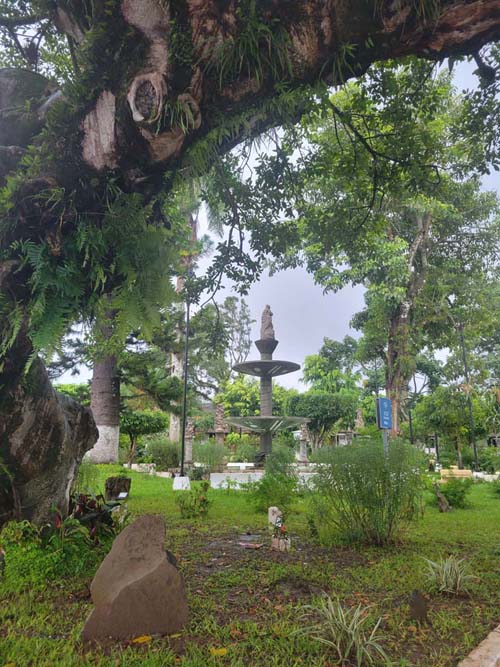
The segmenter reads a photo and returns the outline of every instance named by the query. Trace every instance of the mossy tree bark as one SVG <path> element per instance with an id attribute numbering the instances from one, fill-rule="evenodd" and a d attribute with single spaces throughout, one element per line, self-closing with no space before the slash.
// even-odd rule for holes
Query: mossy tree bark
<path id="1" fill-rule="evenodd" d="M 78 293 L 64 317 L 77 317 L 98 287 L 84 278 L 92 258 L 78 233 L 84 215 L 96 228 L 106 224 L 106 213 L 119 196 L 136 193 L 147 203 L 172 186 L 175 177 L 185 177 L 208 168 L 215 153 L 229 150 L 243 138 L 300 115 L 300 88 L 321 81 L 333 83 L 361 74 L 373 61 L 415 55 L 438 60 L 446 56 L 469 53 L 500 36 L 500 0 L 403 0 L 396 2 L 357 0 L 222 1 L 216 0 L 104 0 L 68 2 L 57 0 L 47 4 L 47 15 L 69 39 L 79 65 L 77 78 L 61 92 L 42 76 L 17 70 L 0 72 L 0 179 L 14 173 L 1 200 L 0 263 L 2 317 L 10 324 L 3 328 L 0 367 L 0 452 L 10 470 L 13 491 L 9 507 L 1 507 L 0 512 L 14 511 L 14 496 L 30 486 L 20 504 L 22 515 L 41 519 L 48 509 L 48 496 L 62 503 L 78 457 L 92 446 L 96 434 L 88 412 L 56 397 L 39 362 L 31 366 L 38 382 L 29 383 L 23 372 L 34 351 L 32 341 L 34 284 L 41 278 L 35 267 L 37 251 L 43 250 L 44 260 L 66 273 L 81 271 Z M 32 502 L 37 494 L 40 511 L 34 512 Z"/>

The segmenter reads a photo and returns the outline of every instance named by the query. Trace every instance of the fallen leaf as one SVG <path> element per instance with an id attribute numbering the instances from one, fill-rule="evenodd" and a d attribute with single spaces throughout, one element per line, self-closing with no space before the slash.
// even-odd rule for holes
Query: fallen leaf
<path id="1" fill-rule="evenodd" d="M 210 654 L 213 656 L 217 657 L 221 657 L 226 655 L 228 651 L 228 649 L 223 647 L 219 648 L 211 647 L 210 650 Z"/>
<path id="2" fill-rule="evenodd" d="M 182 636 L 182 633 L 177 633 L 169 635 L 170 638 L 174 639 L 178 638 Z"/>
<path id="3" fill-rule="evenodd" d="M 408 626 L 408 630 L 411 632 L 417 632 L 417 627 L 413 625 L 409 625 L 411 626 Z"/>
<path id="4" fill-rule="evenodd" d="M 151 635 L 143 635 L 137 637 L 132 640 L 132 643 L 140 644 L 149 642 L 153 639 Z"/>

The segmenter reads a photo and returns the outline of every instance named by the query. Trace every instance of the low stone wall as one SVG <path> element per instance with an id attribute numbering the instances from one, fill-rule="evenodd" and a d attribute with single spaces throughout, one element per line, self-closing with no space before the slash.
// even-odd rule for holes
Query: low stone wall
<path id="1" fill-rule="evenodd" d="M 463 660 L 459 663 L 458 667 L 500 667 L 500 626 L 499 626 L 489 634 L 486 639 Z"/>

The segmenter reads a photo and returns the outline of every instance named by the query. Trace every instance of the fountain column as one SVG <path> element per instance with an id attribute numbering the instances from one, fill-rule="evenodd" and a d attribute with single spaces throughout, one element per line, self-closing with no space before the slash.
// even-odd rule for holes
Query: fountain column
<path id="1" fill-rule="evenodd" d="M 263 374 L 260 378 L 260 415 L 263 417 L 271 417 L 273 412 L 272 391 L 272 374 Z M 272 337 L 264 337 L 254 342 L 260 352 L 261 360 L 266 361 L 272 361 L 272 355 L 279 342 L 274 337 L 274 331 L 272 331 Z M 260 455 L 264 456 L 270 453 L 272 449 L 272 432 L 266 431 L 260 434 Z M 263 326 L 262 334 L 266 333 Z"/>

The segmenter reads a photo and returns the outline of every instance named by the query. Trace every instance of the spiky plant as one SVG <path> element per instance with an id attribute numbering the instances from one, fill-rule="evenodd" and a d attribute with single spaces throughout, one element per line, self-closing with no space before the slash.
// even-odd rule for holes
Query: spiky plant
<path id="1" fill-rule="evenodd" d="M 432 589 L 439 592 L 457 595 L 463 593 L 468 593 L 471 585 L 479 578 L 469 573 L 469 567 L 467 562 L 464 560 L 451 555 L 436 561 L 424 558 L 427 565 L 425 576 L 428 583 Z"/>
<path id="2" fill-rule="evenodd" d="M 332 649 L 336 654 L 340 665 L 349 665 L 354 664 L 359 667 L 390 663 L 388 657 L 381 645 L 382 635 L 378 632 L 381 621 L 380 617 L 374 624 L 369 615 L 369 608 L 359 605 L 355 608 L 344 607 L 339 600 L 334 600 L 327 595 L 316 605 L 308 605 L 302 618 L 307 622 L 301 631 Z"/>

